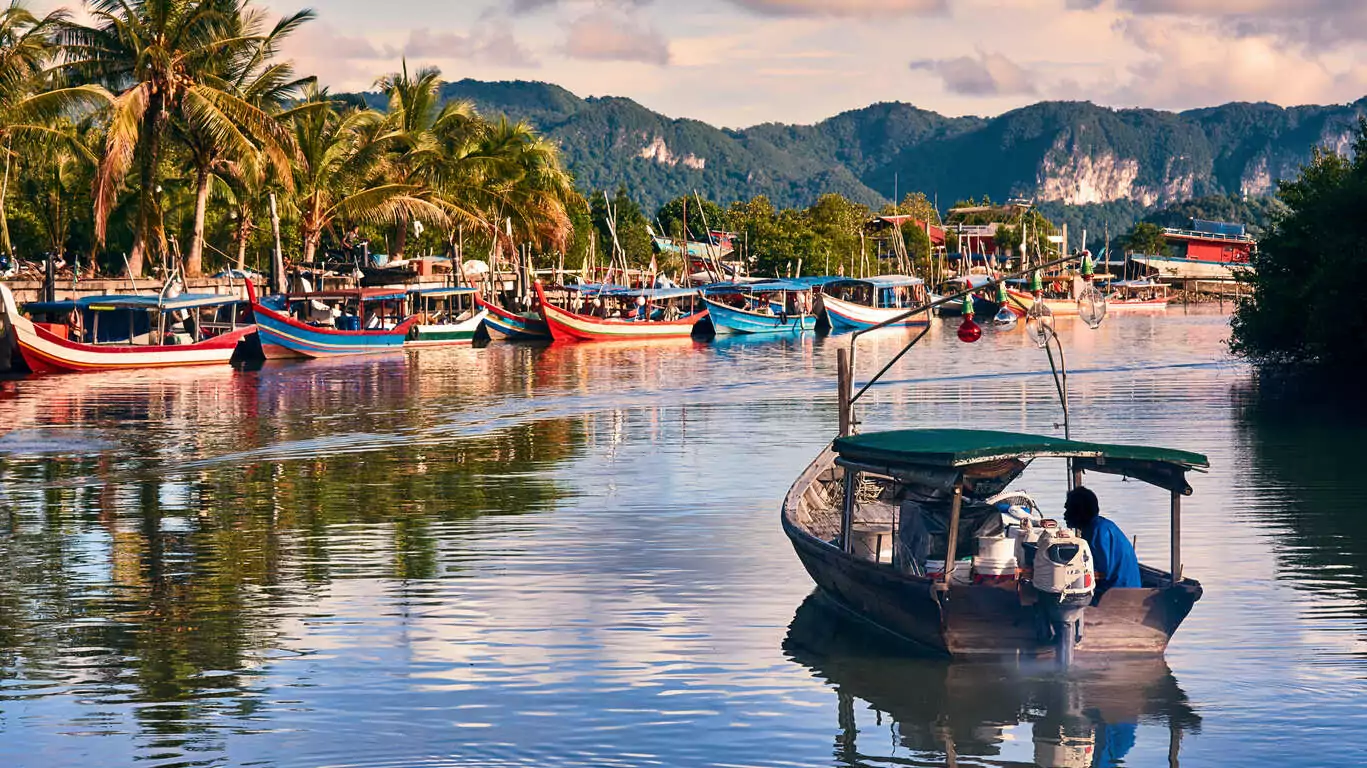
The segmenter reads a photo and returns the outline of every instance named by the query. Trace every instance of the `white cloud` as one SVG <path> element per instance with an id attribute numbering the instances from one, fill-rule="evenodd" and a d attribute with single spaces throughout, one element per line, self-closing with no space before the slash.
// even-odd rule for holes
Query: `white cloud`
<path id="1" fill-rule="evenodd" d="M 604 9 L 580 17 L 570 24 L 563 49 L 566 55 L 574 59 L 605 61 L 632 61 L 662 66 L 670 63 L 670 43 L 657 31 L 637 16 Z"/>
<path id="2" fill-rule="evenodd" d="M 1037 89 L 1032 74 L 1002 54 L 979 51 L 976 56 L 963 56 L 940 59 L 924 59 L 911 62 L 910 69 L 932 72 L 940 78 L 945 89 L 953 93 L 971 96 L 991 96 L 1033 94 Z"/>
<path id="3" fill-rule="evenodd" d="M 474 60 L 506 67 L 523 68 L 540 66 L 538 58 L 517 39 L 510 24 L 506 19 L 484 19 L 467 34 L 420 29 L 413 30 L 403 50 L 404 55 L 413 58 Z"/>
<path id="4" fill-rule="evenodd" d="M 948 9 L 950 0 L 728 0 L 733 3 L 749 10 L 765 14 L 799 16 L 835 16 L 872 17 L 890 15 L 941 13 Z"/>

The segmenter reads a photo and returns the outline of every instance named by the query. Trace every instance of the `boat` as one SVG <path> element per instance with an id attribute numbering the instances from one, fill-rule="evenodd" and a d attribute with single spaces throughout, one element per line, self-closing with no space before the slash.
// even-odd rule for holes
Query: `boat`
<path id="1" fill-rule="evenodd" d="M 695 324 L 708 316 L 708 311 L 702 304 L 697 290 L 688 288 L 651 288 L 635 289 L 618 287 L 604 288 L 598 292 L 574 291 L 576 307 L 572 309 L 562 308 L 549 301 L 544 287 L 539 281 L 534 284 L 539 308 L 555 341 L 603 341 L 629 339 L 684 338 L 692 335 Z M 608 316 L 595 315 L 594 309 Z"/>
<path id="2" fill-rule="evenodd" d="M 1180 280 L 1234 280 L 1242 273 L 1252 272 L 1251 257 L 1258 243 L 1241 224 L 1193 219 L 1191 228 L 1166 228 L 1162 231 L 1170 253 L 1132 256 L 1132 260 L 1147 267 L 1158 277 Z"/>
<path id="3" fill-rule="evenodd" d="M 1169 302 L 1168 286 L 1158 281 L 1144 280 L 1114 281 L 1110 283 L 1110 294 L 1106 297 L 1109 311 L 1119 311 L 1166 310 Z"/>
<path id="4" fill-rule="evenodd" d="M 817 323 L 813 295 L 815 284 L 811 281 L 787 280 L 767 280 L 753 283 L 738 283 L 714 285 L 704 289 L 702 297 L 716 334 L 792 334 L 815 330 Z"/>
<path id="5" fill-rule="evenodd" d="M 354 288 L 338 290 L 283 294 L 258 299 L 253 289 L 249 289 L 262 355 L 267 359 L 315 358 L 386 353 L 402 350 L 411 328 L 418 323 L 418 316 L 405 316 L 408 294 L 404 288 Z"/>
<path id="6" fill-rule="evenodd" d="M 411 327 L 405 346 L 416 347 L 470 344 L 489 313 L 475 302 L 479 292 L 469 287 L 418 287 L 408 289 L 409 312 L 418 319 Z"/>
<path id="7" fill-rule="evenodd" d="M 932 301 L 940 296 L 959 292 L 965 288 L 982 286 L 990 281 L 991 277 L 986 274 L 973 273 L 968 275 L 948 279 L 936 292 L 929 295 Z M 981 318 L 987 318 L 996 315 L 1002 305 L 998 302 L 980 293 L 974 293 L 972 297 L 974 315 Z M 952 302 L 936 308 L 936 314 L 942 317 L 962 317 L 963 304 L 956 302 Z"/>
<path id="8" fill-rule="evenodd" d="M 864 278 L 851 278 L 834 280 L 823 286 L 820 298 L 820 307 L 833 333 L 840 333 L 868 329 L 903 315 L 909 310 L 927 304 L 928 297 L 923 281 L 918 278 L 901 275 L 886 275 Z M 887 327 L 921 327 L 929 325 L 929 313 L 920 313 L 891 324 Z"/>
<path id="9" fill-rule="evenodd" d="M 545 341 L 551 339 L 550 331 L 540 313 L 534 311 L 518 313 L 506 309 L 489 301 L 481 296 L 476 296 L 477 305 L 487 313 L 484 319 L 484 329 L 492 340 L 525 341 Z"/>
<path id="10" fill-rule="evenodd" d="M 31 302 L 23 308 L 31 316 L 46 316 L 49 322 L 38 322 L 20 312 L 10 287 L 0 284 L 0 307 L 23 362 L 32 373 L 65 373 L 226 364 L 239 352 L 239 345 L 255 331 L 247 305 L 238 296 L 225 294 L 137 295 L 91 296 L 69 301 Z"/>
<path id="11" fill-rule="evenodd" d="M 908 429 L 844 436 L 831 443 L 800 476 L 784 499 L 780 522 L 795 551 L 821 592 L 848 613 L 931 654 L 954 658 L 1007 657 L 1162 655 L 1170 639 L 1202 594 L 1200 582 L 1182 576 L 1180 554 L 1180 499 L 1191 492 L 1186 473 L 1210 466 L 1203 455 L 1170 449 L 1088 442 L 1018 433 L 962 429 Z M 993 523 L 1001 524 L 1000 495 L 1034 460 L 1063 458 L 1076 485 L 1084 471 L 1121 475 L 1169 491 L 1172 531 L 1170 571 L 1140 565 L 1142 588 L 1108 590 L 1095 605 L 1082 609 L 1080 641 L 1076 645 L 1041 639 L 1038 629 L 1042 610 L 1027 603 L 1047 596 L 1020 577 L 1013 563 L 1007 565 L 980 551 Z M 974 560 L 959 561 L 961 552 Z"/>

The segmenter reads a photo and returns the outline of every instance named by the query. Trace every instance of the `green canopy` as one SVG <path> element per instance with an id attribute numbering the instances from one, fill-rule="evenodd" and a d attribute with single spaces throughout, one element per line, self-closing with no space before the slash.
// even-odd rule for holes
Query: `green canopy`
<path id="1" fill-rule="evenodd" d="M 1130 476 L 1159 486 L 1184 493 L 1191 492 L 1185 481 L 1187 470 L 1209 468 L 1208 458 L 1196 453 L 1155 447 L 1096 443 L 1010 432 L 955 429 L 919 429 L 868 433 L 837 439 L 833 445 L 843 460 L 876 465 L 904 465 L 961 470 L 1011 459 L 1025 463 L 1040 457 L 1072 458 L 1076 469 Z"/>

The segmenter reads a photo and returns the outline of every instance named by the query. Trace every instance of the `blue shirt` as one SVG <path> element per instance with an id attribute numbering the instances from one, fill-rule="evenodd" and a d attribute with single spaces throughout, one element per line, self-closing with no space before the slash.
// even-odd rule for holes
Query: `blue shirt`
<path id="1" fill-rule="evenodd" d="M 1115 523 L 1104 517 L 1097 516 L 1087 537 L 1098 575 L 1098 593 L 1113 588 L 1141 588 L 1140 574 L 1136 554 L 1130 541 Z"/>

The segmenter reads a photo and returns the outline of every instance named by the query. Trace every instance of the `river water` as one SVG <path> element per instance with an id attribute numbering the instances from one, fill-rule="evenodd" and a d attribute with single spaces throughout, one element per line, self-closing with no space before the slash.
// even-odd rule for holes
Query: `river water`
<path id="1" fill-rule="evenodd" d="M 1361 429 L 1330 410 L 1288 405 L 1266 395 L 1226 352 L 1227 318 L 1211 309 L 1173 307 L 1166 315 L 1113 317 L 1097 332 L 1064 321 L 1075 437 L 1165 445 L 1207 453 L 1213 465 L 1184 506 L 1184 569 L 1206 592 L 1161 661 L 1060 673 L 1031 665 L 952 664 L 911 658 L 808 598 L 813 586 L 779 530 L 778 505 L 787 487 L 835 431 L 834 338 L 430 350 L 380 359 L 8 381 L 0 391 L 0 680 L 0 766 L 401 766 L 1300 765 L 1360 765 L 1367 751 L 1367 537 L 1362 531 Z M 955 425 L 1059 433 L 1060 414 L 1046 358 L 1017 331 L 962 345 L 949 325 L 935 327 L 861 409 L 865 428 Z M 1166 494 L 1139 483 L 1090 477 L 1107 513 L 1138 540 L 1140 558 L 1167 567 Z M 1061 515 L 1063 470 L 1040 465 L 1017 483 Z M 861 346 L 862 370 L 905 338 L 896 331 Z"/>

